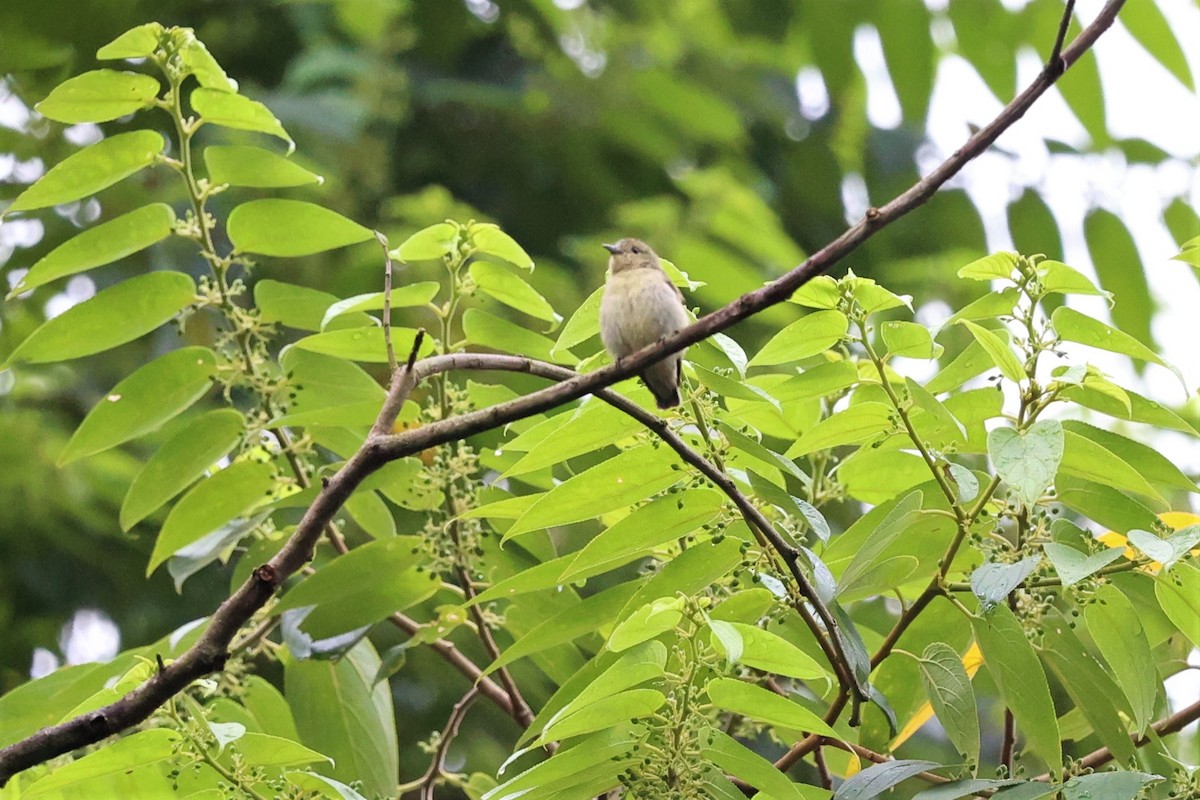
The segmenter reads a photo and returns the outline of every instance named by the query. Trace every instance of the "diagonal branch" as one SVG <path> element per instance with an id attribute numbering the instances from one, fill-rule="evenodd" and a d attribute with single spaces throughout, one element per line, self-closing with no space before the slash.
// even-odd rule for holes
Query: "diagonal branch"
<path id="1" fill-rule="evenodd" d="M 1062 70 L 1045 70 L 989 124 L 971 137 L 959 150 L 911 188 L 881 208 L 869 210 L 864 219 L 788 273 L 663 340 L 595 372 L 579 376 L 515 400 L 396 435 L 377 433 L 385 419 L 383 413 L 363 447 L 323 486 L 289 540 L 270 561 L 262 565 L 214 612 L 203 635 L 180 657 L 115 703 L 41 730 L 0 750 L 0 787 L 19 771 L 122 731 L 148 718 L 162 703 L 185 688 L 193 680 L 223 667 L 230 642 L 241 626 L 272 596 L 282 582 L 308 561 L 320 533 L 362 481 L 388 461 L 411 455 L 432 446 L 458 440 L 547 410 L 631 377 L 647 366 L 788 298 L 800 285 L 825 272 L 877 232 L 927 201 L 935 192 L 1011 127 L 1058 78 Z M 1112 24 L 1124 0 L 1109 0 L 1094 19 L 1060 55 L 1063 71 L 1076 62 Z M 394 410 L 411 388 L 407 380 L 394 380 L 388 403 Z"/>

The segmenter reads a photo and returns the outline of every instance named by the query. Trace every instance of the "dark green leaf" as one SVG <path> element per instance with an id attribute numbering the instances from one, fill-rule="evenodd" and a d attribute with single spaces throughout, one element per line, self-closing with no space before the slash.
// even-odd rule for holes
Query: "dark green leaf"
<path id="1" fill-rule="evenodd" d="M 1128 598 L 1111 584 L 1100 588 L 1094 596 L 1094 601 L 1085 610 L 1085 618 L 1089 632 L 1112 671 L 1117 683 L 1128 700 L 1139 732 L 1152 720 L 1159 683 L 1157 673 L 1146 666 L 1154 663 L 1147 637 L 1136 610 Z"/>
<path id="2" fill-rule="evenodd" d="M 1030 749 L 1044 761 L 1052 774 L 1060 773 L 1062 757 L 1057 718 L 1044 671 L 1018 620 L 1006 605 L 1000 604 L 985 618 L 972 618 L 972 625 L 988 669 L 1007 706 L 1011 709 L 1019 729 L 1024 731 Z"/>
<path id="3" fill-rule="evenodd" d="M 1121 219 L 1110 212 L 1095 208 L 1085 218 L 1084 227 L 1091 258 L 1102 287 L 1113 295 L 1115 302 L 1110 312 L 1116 326 L 1152 348 L 1154 341 L 1150 324 L 1155 307 L 1136 245 Z"/>
<path id="4" fill-rule="evenodd" d="M 980 732 L 975 698 L 970 679 L 957 652 L 944 642 L 934 642 L 926 647 L 919 662 L 925 688 L 938 719 L 960 754 L 971 763 L 978 763 L 980 749 Z"/>
<path id="5" fill-rule="evenodd" d="M 834 794 L 833 800 L 871 800 L 881 795 L 895 785 L 922 772 L 941 767 L 938 763 L 929 761 L 902 759 L 873 765 L 847 779 Z"/>
<path id="6" fill-rule="evenodd" d="M 720 730 L 713 732 L 713 740 L 701 753 L 701 759 L 712 763 L 722 770 L 742 780 L 760 791 L 760 796 L 769 795 L 772 800 L 796 800 L 802 797 L 795 785 L 771 762 Z"/>
<path id="7" fill-rule="evenodd" d="M 333 777 L 349 782 L 361 781 L 362 790 L 369 796 L 387 796 L 394 793 L 398 777 L 398 753 L 394 711 L 389 687 L 385 684 L 373 685 L 372 679 L 379 666 L 379 657 L 369 642 L 362 641 L 337 662 L 311 660 L 299 661 L 289 658 L 284 660 L 285 693 L 293 711 L 301 742 L 333 759 L 335 766 L 327 769 Z"/>
<path id="8" fill-rule="evenodd" d="M 1065 782 L 1062 789 L 1064 800 L 1127 800 L 1138 795 L 1143 787 L 1163 780 L 1162 776 L 1138 772 L 1123 771 L 1123 770 L 1078 776 Z"/>
<path id="9" fill-rule="evenodd" d="M 1184 562 L 1176 565 L 1171 571 L 1159 575 L 1155 581 L 1155 595 L 1164 613 L 1195 646 L 1200 647 L 1200 570 L 1188 563 Z"/>

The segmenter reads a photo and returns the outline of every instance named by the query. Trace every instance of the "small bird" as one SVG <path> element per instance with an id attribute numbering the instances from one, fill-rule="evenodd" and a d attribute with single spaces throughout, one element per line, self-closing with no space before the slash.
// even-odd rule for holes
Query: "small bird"
<path id="1" fill-rule="evenodd" d="M 608 353 L 615 359 L 620 359 L 681 329 L 690 323 L 680 290 L 671 282 L 654 251 L 642 241 L 634 238 L 625 238 L 616 243 L 602 245 L 610 254 L 607 280 L 600 308 L 601 338 Z M 679 384 L 683 351 L 679 351 L 646 368 L 640 375 L 662 410 L 680 404 Z"/>

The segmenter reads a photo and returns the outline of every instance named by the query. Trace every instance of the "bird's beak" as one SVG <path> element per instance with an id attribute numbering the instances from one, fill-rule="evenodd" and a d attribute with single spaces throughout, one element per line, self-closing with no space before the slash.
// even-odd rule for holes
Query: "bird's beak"
<path id="1" fill-rule="evenodd" d="M 619 252 L 620 248 L 619 244 L 614 244 L 606 243 L 601 246 L 611 254 L 616 254 Z"/>

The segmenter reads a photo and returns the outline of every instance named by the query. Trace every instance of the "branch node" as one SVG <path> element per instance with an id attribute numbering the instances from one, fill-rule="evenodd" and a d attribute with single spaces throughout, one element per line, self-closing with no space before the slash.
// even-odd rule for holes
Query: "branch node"
<path id="1" fill-rule="evenodd" d="M 256 581 L 273 589 L 277 586 L 279 580 L 279 576 L 277 571 L 273 565 L 269 563 L 265 563 L 256 568 L 253 573 L 253 576 Z"/>

